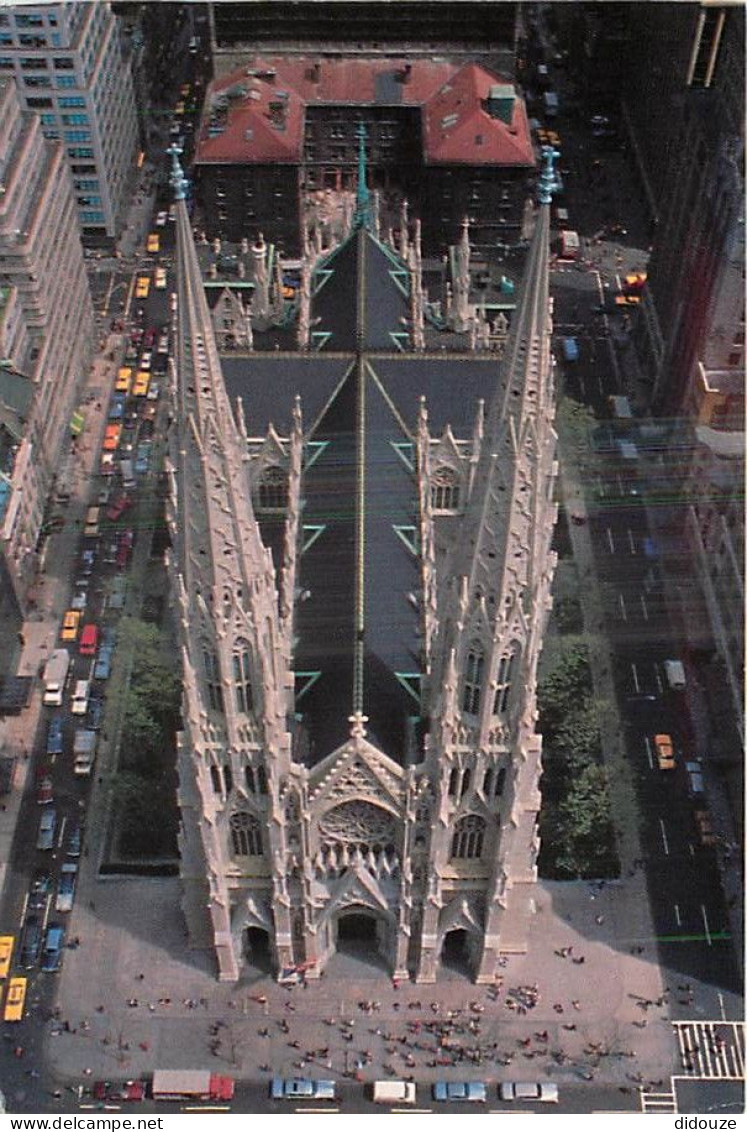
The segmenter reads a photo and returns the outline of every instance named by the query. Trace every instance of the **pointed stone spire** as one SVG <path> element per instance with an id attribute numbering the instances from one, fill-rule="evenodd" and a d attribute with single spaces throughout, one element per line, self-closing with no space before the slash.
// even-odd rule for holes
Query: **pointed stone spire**
<path id="1" fill-rule="evenodd" d="M 452 328 L 461 334 L 471 328 L 472 316 L 469 301 L 470 276 L 469 272 L 470 260 L 469 227 L 468 220 L 465 216 L 462 226 L 461 238 L 454 250 L 453 262 L 454 266 L 453 287 L 453 298 L 451 314 Z"/>
<path id="2" fill-rule="evenodd" d="M 252 246 L 254 288 L 252 306 L 252 310 L 256 320 L 260 322 L 267 319 L 269 311 L 269 282 L 267 270 L 267 248 L 262 233 L 259 233 L 257 243 Z"/>
<path id="3" fill-rule="evenodd" d="M 406 198 L 402 198 L 400 205 L 400 216 L 399 220 L 400 230 L 400 256 L 406 263 L 409 255 L 409 232 L 408 203 Z"/>
<path id="4" fill-rule="evenodd" d="M 353 218 L 353 228 L 363 227 L 371 229 L 371 211 L 369 190 L 367 184 L 367 158 L 365 145 L 367 134 L 365 126 L 361 121 L 356 132 L 359 141 L 358 160 L 358 169 L 355 212 Z"/>

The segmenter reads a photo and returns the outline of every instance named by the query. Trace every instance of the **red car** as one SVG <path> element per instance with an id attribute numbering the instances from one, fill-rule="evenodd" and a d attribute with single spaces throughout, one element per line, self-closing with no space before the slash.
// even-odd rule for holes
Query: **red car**
<path id="1" fill-rule="evenodd" d="M 92 1093 L 93 1099 L 100 1101 L 118 1102 L 141 1102 L 145 1096 L 145 1082 L 137 1080 L 129 1080 L 119 1083 L 111 1083 L 107 1081 L 100 1081 L 94 1082 Z"/>
<path id="2" fill-rule="evenodd" d="M 126 494 L 119 497 L 112 502 L 107 509 L 106 514 L 107 519 L 114 521 L 118 520 L 121 516 L 131 505 L 131 500 Z"/>
<path id="3" fill-rule="evenodd" d="M 156 328 L 150 328 L 144 333 L 143 344 L 144 349 L 149 350 L 153 347 L 156 337 Z"/>
<path id="4" fill-rule="evenodd" d="M 52 804 L 53 800 L 53 786 L 51 778 L 45 775 L 39 778 L 37 790 L 37 804 L 42 805 Z"/>
<path id="5" fill-rule="evenodd" d="M 119 538 L 118 543 L 116 562 L 118 568 L 123 569 L 127 566 L 129 559 L 134 539 L 134 535 L 133 530 L 129 529 L 122 532 Z"/>

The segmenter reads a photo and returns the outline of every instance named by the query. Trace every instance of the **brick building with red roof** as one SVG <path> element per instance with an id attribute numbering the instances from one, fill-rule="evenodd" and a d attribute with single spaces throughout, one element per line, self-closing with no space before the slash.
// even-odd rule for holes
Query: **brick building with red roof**
<path id="1" fill-rule="evenodd" d="M 457 240 L 463 216 L 469 216 L 472 245 L 514 244 L 520 237 L 527 185 L 535 163 L 525 105 L 513 84 L 475 63 L 460 64 L 444 60 L 318 59 L 297 56 L 255 57 L 245 66 L 212 82 L 207 93 L 194 153 L 197 190 L 208 236 L 237 240 L 266 230 L 287 255 L 299 254 L 303 195 L 324 188 L 354 189 L 357 160 L 356 129 L 361 120 L 367 127 L 371 186 L 406 196 L 413 214 L 422 218 L 424 250 L 433 255 Z"/>

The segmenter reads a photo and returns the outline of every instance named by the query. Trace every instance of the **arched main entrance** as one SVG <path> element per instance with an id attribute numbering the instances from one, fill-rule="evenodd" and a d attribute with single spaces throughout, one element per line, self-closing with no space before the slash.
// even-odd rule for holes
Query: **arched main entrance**
<path id="1" fill-rule="evenodd" d="M 455 929 L 446 933 L 443 940 L 441 952 L 441 963 L 446 972 L 471 978 L 472 974 L 472 958 L 470 944 L 470 933 L 464 929 Z"/>
<path id="2" fill-rule="evenodd" d="M 338 953 L 379 968 L 388 969 L 389 945 L 387 925 L 384 919 L 367 909 L 360 906 L 354 906 L 337 915 L 335 923 L 335 948 Z"/>
<path id="3" fill-rule="evenodd" d="M 247 963 L 260 970 L 269 973 L 273 968 L 272 952 L 268 931 L 258 927 L 249 927 L 244 930 L 243 936 L 244 952 Z"/>

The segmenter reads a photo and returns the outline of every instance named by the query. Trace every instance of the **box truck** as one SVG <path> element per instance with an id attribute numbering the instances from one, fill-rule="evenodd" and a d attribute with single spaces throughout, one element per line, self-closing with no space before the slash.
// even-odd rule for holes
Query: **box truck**
<path id="1" fill-rule="evenodd" d="M 44 704 L 50 706 L 61 706 L 63 702 L 64 691 L 70 664 L 70 655 L 67 649 L 56 649 L 52 653 L 46 664 L 43 677 L 45 688 L 43 699 Z"/>
<path id="2" fill-rule="evenodd" d="M 233 1098 L 235 1084 L 233 1078 L 201 1070 L 162 1070 L 153 1072 L 152 1095 L 154 1100 L 199 1100 L 228 1101 Z"/>
<path id="3" fill-rule="evenodd" d="M 75 733 L 73 748 L 74 762 L 74 773 L 78 776 L 90 776 L 95 761 L 97 738 L 96 731 L 78 728 Z"/>
<path id="4" fill-rule="evenodd" d="M 414 1082 L 399 1080 L 381 1080 L 373 1082 L 372 1097 L 374 1103 L 387 1104 L 416 1104 L 416 1086 Z"/>

